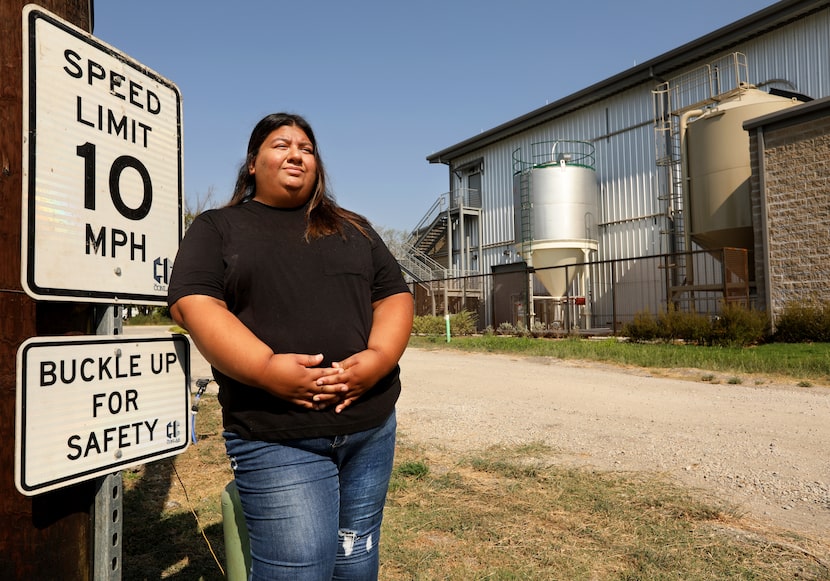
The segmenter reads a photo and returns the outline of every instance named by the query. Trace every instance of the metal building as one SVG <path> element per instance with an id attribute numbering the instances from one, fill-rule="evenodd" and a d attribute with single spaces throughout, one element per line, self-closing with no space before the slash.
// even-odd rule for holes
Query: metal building
<path id="1" fill-rule="evenodd" d="M 451 191 L 440 196 L 413 230 L 408 255 L 399 259 L 411 278 L 422 309 L 442 314 L 464 309 L 478 312 L 480 327 L 509 324 L 616 330 L 621 321 L 640 311 L 658 312 L 670 303 L 687 308 L 717 310 L 716 304 L 734 297 L 752 303 L 757 295 L 750 197 L 750 141 L 744 122 L 830 95 L 830 0 L 784 0 L 743 19 L 571 95 L 428 156 L 427 161 L 447 165 Z"/>

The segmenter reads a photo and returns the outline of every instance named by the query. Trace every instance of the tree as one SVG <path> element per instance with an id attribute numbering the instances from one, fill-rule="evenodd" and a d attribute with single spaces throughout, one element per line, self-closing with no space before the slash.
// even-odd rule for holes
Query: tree
<path id="1" fill-rule="evenodd" d="M 206 210 L 217 207 L 217 203 L 214 199 L 215 190 L 214 186 L 209 186 L 206 194 L 202 197 L 199 193 L 195 194 L 195 202 L 192 206 L 185 201 L 184 226 L 186 231 L 197 216 Z"/>
<path id="2" fill-rule="evenodd" d="M 406 231 L 378 226 L 373 226 L 381 238 L 395 257 L 399 257 L 407 254 L 406 250 L 407 242 L 410 237 L 410 233 Z"/>

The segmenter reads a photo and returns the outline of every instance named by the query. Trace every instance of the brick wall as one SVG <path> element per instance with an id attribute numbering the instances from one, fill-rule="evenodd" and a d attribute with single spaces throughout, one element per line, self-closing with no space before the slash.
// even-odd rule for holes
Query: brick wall
<path id="1" fill-rule="evenodd" d="M 750 129 L 750 149 L 752 164 L 751 192 L 756 254 L 756 274 L 759 304 L 769 304 L 773 318 L 779 314 L 787 303 L 830 299 L 830 112 L 816 117 L 814 109 L 811 114 L 802 118 L 790 116 L 786 123 L 775 123 Z M 765 231 L 761 201 L 765 202 L 766 218 Z M 763 139 L 763 151 L 758 151 L 761 135 Z"/>

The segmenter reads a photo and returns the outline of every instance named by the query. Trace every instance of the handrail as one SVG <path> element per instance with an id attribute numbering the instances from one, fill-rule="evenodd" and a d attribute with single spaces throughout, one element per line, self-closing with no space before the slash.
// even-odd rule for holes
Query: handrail
<path id="1" fill-rule="evenodd" d="M 530 154 L 524 154 L 521 147 L 514 150 L 512 154 L 514 174 L 523 173 L 531 169 L 553 165 L 561 165 L 582 167 L 595 170 L 595 149 L 593 144 L 585 141 L 571 140 L 549 140 L 530 144 Z M 523 156 L 529 155 L 529 159 Z"/>
<path id="2" fill-rule="evenodd" d="M 451 209 L 457 209 L 461 207 L 466 207 L 481 208 L 481 201 L 474 202 L 472 198 L 474 193 L 479 193 L 479 190 L 471 188 L 458 188 L 458 189 L 441 194 L 427 211 L 423 217 L 410 233 L 410 239 L 416 238 L 422 230 L 426 228 L 432 224 L 441 212 Z"/>
<path id="3" fill-rule="evenodd" d="M 399 249 L 399 254 L 396 258 L 402 269 L 419 282 L 427 281 L 435 279 L 443 279 L 447 278 L 447 270 L 439 263 L 410 244 L 404 242 Z"/>
<path id="4" fill-rule="evenodd" d="M 445 210 L 449 202 L 449 193 L 445 193 L 440 195 L 436 201 L 432 205 L 418 224 L 412 231 L 410 234 L 410 239 L 417 237 L 418 233 L 423 229 L 432 223 L 440 212 Z"/>
<path id="5" fill-rule="evenodd" d="M 399 266 L 416 281 L 419 282 L 430 280 L 432 273 L 428 269 L 424 268 L 413 259 L 407 256 L 397 258 Z"/>
<path id="6" fill-rule="evenodd" d="M 443 272 L 446 270 L 443 265 L 438 262 L 425 253 L 422 252 L 412 245 L 407 243 L 402 244 L 402 248 L 408 256 L 409 256 L 425 265 L 429 269 L 438 272 Z"/>

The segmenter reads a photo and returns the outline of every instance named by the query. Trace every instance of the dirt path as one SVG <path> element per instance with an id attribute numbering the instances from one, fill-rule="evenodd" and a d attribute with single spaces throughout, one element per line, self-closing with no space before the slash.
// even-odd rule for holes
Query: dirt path
<path id="1" fill-rule="evenodd" d="M 404 390 L 398 408 L 399 430 L 403 438 L 458 450 L 480 449 L 490 445 L 542 441 L 560 452 L 563 462 L 611 470 L 664 472 L 686 486 L 705 489 L 736 505 L 750 517 L 767 524 L 798 532 L 830 544 L 830 388 L 823 386 L 804 388 L 745 377 L 740 385 L 702 381 L 703 372 L 693 371 L 687 379 L 659 376 L 645 371 L 583 362 L 437 350 L 409 349 L 401 362 Z"/>

